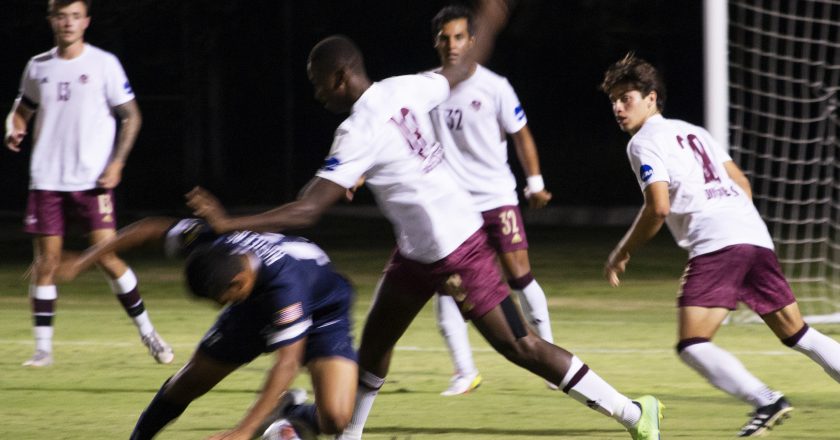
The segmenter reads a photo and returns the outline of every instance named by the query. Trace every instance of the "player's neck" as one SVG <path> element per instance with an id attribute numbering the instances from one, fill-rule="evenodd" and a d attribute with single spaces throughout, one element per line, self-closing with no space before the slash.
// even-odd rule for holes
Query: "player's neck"
<path id="1" fill-rule="evenodd" d="M 66 45 L 58 44 L 57 47 L 57 52 L 60 58 L 65 59 L 73 59 L 81 55 L 84 50 L 85 45 L 84 40 L 80 39 L 80 40 L 74 42 Z"/>

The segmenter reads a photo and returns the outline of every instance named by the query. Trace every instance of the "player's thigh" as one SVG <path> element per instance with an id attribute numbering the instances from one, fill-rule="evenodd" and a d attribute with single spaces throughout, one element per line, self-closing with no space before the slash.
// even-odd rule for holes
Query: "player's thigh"
<path id="1" fill-rule="evenodd" d="M 129 266 L 113 252 L 103 255 L 96 264 L 111 278 L 116 279 L 122 276 L 126 271 Z M 114 229 L 104 228 L 106 229 L 98 229 L 90 231 L 89 239 L 92 246 L 94 245 L 117 236 Z"/>
<path id="2" fill-rule="evenodd" d="M 189 361 L 174 375 L 166 386 L 165 395 L 170 400 L 180 403 L 188 403 L 204 394 L 211 389 L 223 379 L 243 364 L 218 360 L 204 353 L 199 348 L 193 355 Z"/>
<path id="3" fill-rule="evenodd" d="M 784 339 L 794 335 L 802 329 L 805 324 L 802 317 L 797 303 L 795 302 L 777 311 L 760 316 L 779 339 Z"/>
<path id="4" fill-rule="evenodd" d="M 390 351 L 434 292 L 429 289 L 419 292 L 408 291 L 410 285 L 388 272 L 380 282 L 374 295 L 373 303 L 366 319 L 361 338 L 359 350 L 359 364 L 363 368 L 373 372 L 381 368 L 385 357 L 389 356 Z"/>
<path id="5" fill-rule="evenodd" d="M 513 251 L 499 254 L 499 258 L 506 276 L 509 279 L 516 279 L 524 276 L 530 272 L 531 270 L 527 249 L 521 249 Z"/>
<path id="6" fill-rule="evenodd" d="M 321 417 L 340 425 L 348 423 L 354 408 L 356 391 L 358 380 L 358 366 L 355 361 L 339 356 L 317 358 L 310 361 L 307 365 L 310 375 L 315 396 L 315 402 L 318 407 L 318 411 Z"/>
<path id="7" fill-rule="evenodd" d="M 711 339 L 715 334 L 726 317 L 729 313 L 729 309 L 721 307 L 711 307 L 686 306 L 678 308 L 678 330 L 679 340 L 691 338 L 702 338 Z"/>

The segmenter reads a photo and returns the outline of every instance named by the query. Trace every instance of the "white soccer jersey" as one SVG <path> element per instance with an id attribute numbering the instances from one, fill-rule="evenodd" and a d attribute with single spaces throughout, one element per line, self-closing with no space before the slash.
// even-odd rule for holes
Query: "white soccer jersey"
<path id="1" fill-rule="evenodd" d="M 665 221 L 679 246 L 689 251 L 689 257 L 706 254 L 734 244 L 750 244 L 773 249 L 773 243 L 765 224 L 751 200 L 742 189 L 728 175 L 723 164 L 732 159 L 718 144 L 704 128 L 678 120 L 667 119 L 658 114 L 649 118 L 628 143 L 627 153 L 642 190 L 655 181 L 668 182 L 670 201 L 670 213 Z"/>
<path id="2" fill-rule="evenodd" d="M 507 79 L 479 65 L 472 76 L 453 89 L 448 99 L 433 110 L 431 114 L 439 140 L 444 146 L 446 160 L 460 185 L 469 191 L 478 210 L 485 211 L 508 205 L 517 205 L 516 181 L 508 163 L 507 134 L 516 133 L 526 125 L 527 119 L 517 96 Z"/>
<path id="3" fill-rule="evenodd" d="M 32 58 L 27 65 L 21 81 L 20 98 L 25 105 L 36 110 L 30 171 L 30 188 L 41 190 L 76 191 L 94 188 L 98 178 L 106 166 L 113 150 L 116 125 L 111 109 L 134 99 L 134 95 L 121 65 L 116 56 L 86 43 L 81 56 L 67 60 L 59 57 L 56 48 Z"/>
<path id="4" fill-rule="evenodd" d="M 424 263 L 437 261 L 449 255 L 482 225 L 482 219 L 471 203 L 468 193 L 457 185 L 442 160 L 442 149 L 435 139 L 428 112 L 448 96 L 449 88 L 447 80 L 441 75 L 429 73 L 394 77 L 372 84 L 353 106 L 350 116 L 337 127 L 333 145 L 324 165 L 316 175 L 348 188 L 354 186 L 360 176 L 366 176 L 366 185 L 371 189 L 383 214 L 390 220 L 394 228 L 400 253 L 407 258 Z"/>

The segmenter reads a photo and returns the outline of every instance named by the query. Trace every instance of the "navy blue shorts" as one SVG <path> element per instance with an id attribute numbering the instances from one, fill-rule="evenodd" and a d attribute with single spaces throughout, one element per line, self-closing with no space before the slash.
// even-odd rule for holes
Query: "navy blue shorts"
<path id="1" fill-rule="evenodd" d="M 280 345 L 268 345 L 267 338 L 272 331 L 272 316 L 259 309 L 258 304 L 242 304 L 232 305 L 222 312 L 215 323 L 198 344 L 201 351 L 215 359 L 226 362 L 242 364 L 250 362 L 261 354 L 275 351 Z M 347 300 L 323 310 L 316 310 L 313 316 L 313 324 L 308 330 L 304 358 L 304 365 L 312 359 L 339 356 L 356 362 L 357 358 L 353 345 L 350 316 L 352 289 L 349 285 L 341 287 L 348 289 Z"/>

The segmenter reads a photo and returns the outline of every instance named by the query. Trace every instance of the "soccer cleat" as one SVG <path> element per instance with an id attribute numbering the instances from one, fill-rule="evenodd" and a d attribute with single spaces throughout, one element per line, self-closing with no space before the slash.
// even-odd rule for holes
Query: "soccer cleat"
<path id="1" fill-rule="evenodd" d="M 53 364 L 53 358 L 51 352 L 43 350 L 36 350 L 32 357 L 28 360 L 23 363 L 22 366 L 31 367 L 44 367 L 49 366 Z"/>
<path id="2" fill-rule="evenodd" d="M 273 423 L 266 429 L 262 435 L 262 440 L 301 440 L 301 438 L 296 431 L 293 425 L 287 419 L 282 419 Z"/>
<path id="3" fill-rule="evenodd" d="M 141 338 L 143 344 L 148 348 L 150 355 L 154 357 L 157 362 L 163 364 L 168 364 L 172 362 L 174 358 L 174 354 L 173 350 L 160 336 L 155 330 Z"/>
<path id="4" fill-rule="evenodd" d="M 751 415 L 751 419 L 739 432 L 738 437 L 760 436 L 778 424 L 781 424 L 783 420 L 789 417 L 789 413 L 794 409 L 783 395 L 779 395 L 779 397 L 774 403 L 757 408 Z"/>
<path id="5" fill-rule="evenodd" d="M 464 375 L 460 374 L 457 374 L 451 377 L 449 387 L 440 394 L 443 396 L 451 396 L 468 393 L 473 390 L 479 387 L 482 381 L 481 375 L 477 371 L 473 373 Z"/>
<path id="6" fill-rule="evenodd" d="M 291 425 L 291 423 L 286 417 L 289 410 L 293 407 L 301 405 L 305 403 L 307 399 L 307 394 L 305 390 L 301 389 L 291 389 L 283 393 L 279 399 L 277 404 L 270 414 L 265 418 L 262 424 L 256 431 L 259 432 L 264 430 L 267 432 L 271 425 L 285 421 Z"/>
<path id="7" fill-rule="evenodd" d="M 634 440 L 660 440 L 660 423 L 663 418 L 662 410 L 664 409 L 664 405 L 653 396 L 647 395 L 632 401 L 641 408 L 641 416 L 636 425 L 628 430 Z"/>

